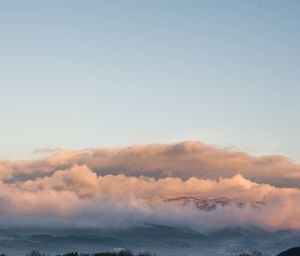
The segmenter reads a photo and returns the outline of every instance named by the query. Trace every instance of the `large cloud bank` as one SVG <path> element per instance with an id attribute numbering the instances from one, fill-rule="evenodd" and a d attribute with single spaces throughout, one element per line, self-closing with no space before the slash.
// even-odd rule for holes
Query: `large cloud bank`
<path id="1" fill-rule="evenodd" d="M 32 160 L 12 161 L 0 161 L 0 225 L 73 225 L 86 226 L 137 225 L 146 222 L 190 226 L 197 228 L 214 228 L 231 225 L 254 224 L 272 228 L 300 228 L 300 207 L 298 203 L 300 199 L 300 166 L 291 162 L 283 156 L 272 156 L 254 157 L 242 152 L 234 152 L 227 149 L 221 149 L 196 142 L 184 142 L 179 144 L 163 145 L 141 145 L 124 148 L 100 148 L 72 151 L 61 150 L 46 157 Z M 207 206 L 216 200 L 221 202 L 208 207 Z"/>

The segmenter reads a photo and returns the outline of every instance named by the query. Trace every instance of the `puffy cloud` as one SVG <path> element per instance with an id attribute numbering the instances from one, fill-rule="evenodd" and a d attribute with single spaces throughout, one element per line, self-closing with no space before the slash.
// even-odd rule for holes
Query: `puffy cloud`
<path id="1" fill-rule="evenodd" d="M 24 217 L 28 225 L 37 224 L 33 218 L 38 219 L 44 225 L 52 219 L 56 223 L 67 225 L 91 225 L 95 226 L 116 225 L 136 225 L 146 222 L 151 222 L 163 224 L 177 224 L 201 228 L 214 228 L 227 225 L 257 224 L 273 228 L 300 228 L 300 223 L 297 217 L 300 213 L 300 209 L 297 205 L 300 199 L 300 190 L 296 188 L 279 188 L 266 184 L 260 184 L 249 180 L 240 175 L 236 175 L 230 178 L 221 178 L 217 180 L 203 179 L 192 177 L 186 180 L 170 177 L 155 179 L 157 178 L 143 176 L 129 177 L 123 174 L 99 176 L 86 166 L 74 166 L 69 169 L 56 171 L 50 176 L 37 178 L 33 180 L 20 181 L 0 184 L 0 224 L 7 223 L 7 215 L 11 216 L 15 223 L 24 222 Z M 211 203 L 212 208 L 206 206 Z"/>
<path id="2" fill-rule="evenodd" d="M 162 144 L 144 145 L 137 145 L 121 148 L 97 148 L 81 150 L 64 150 L 56 152 L 46 157 L 32 160 L 8 161 L 0 161 L 0 179 L 5 180 L 22 180 L 29 178 L 39 177 L 45 175 L 50 175 L 57 170 L 62 170 L 67 169 L 75 165 L 86 165 L 92 170 L 101 175 L 110 174 L 120 174 L 124 173 L 128 176 L 134 176 L 141 175 L 158 178 L 169 176 L 186 179 L 193 177 L 216 179 L 220 177 L 231 177 L 238 173 L 251 180 L 284 187 L 300 187 L 300 165 L 292 162 L 287 158 L 278 155 L 255 157 L 242 152 L 238 152 L 227 149 L 218 148 L 198 142 L 187 141 L 182 143 L 161 145 Z"/>

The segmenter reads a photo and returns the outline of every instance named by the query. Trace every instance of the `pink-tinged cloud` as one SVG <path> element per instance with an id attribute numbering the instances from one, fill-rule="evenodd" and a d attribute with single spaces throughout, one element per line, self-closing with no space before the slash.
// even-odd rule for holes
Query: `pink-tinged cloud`
<path id="1" fill-rule="evenodd" d="M 27 176 L 32 178 L 44 175 L 49 175 L 58 170 L 62 170 L 70 168 L 74 165 L 85 165 L 98 174 L 102 175 L 107 174 L 125 174 L 128 176 L 134 176 L 141 175 L 159 178 L 162 177 L 179 177 L 185 179 L 192 177 L 215 179 L 222 177 L 231 177 L 237 174 L 241 174 L 246 178 L 259 182 L 288 187 L 300 187 L 300 165 L 292 162 L 286 157 L 278 155 L 255 157 L 243 152 L 232 151 L 228 149 L 218 148 L 198 142 L 181 142 L 183 143 L 160 145 L 161 144 L 145 145 L 137 145 L 121 148 L 98 148 L 79 150 L 64 150 L 56 152 L 46 157 L 33 160 L 7 161 L 0 161 L 0 179 L 5 180 L 10 179 L 14 180 L 19 179 L 25 179 Z"/>
<path id="2" fill-rule="evenodd" d="M 254 157 L 245 153 L 216 148 L 201 143 L 191 142 L 178 143 L 180 144 L 135 146 L 124 148 L 75 150 L 71 151 L 60 151 L 46 157 L 33 160 L 11 161 L 1 161 L 0 166 L 1 181 L 0 186 L 0 226 L 11 224 L 18 225 L 79 225 L 87 226 L 136 225 L 146 222 L 165 224 L 178 224 L 195 228 L 214 228 L 233 225 L 253 224 L 271 228 L 300 228 L 300 208 L 297 204 L 300 200 L 300 190 L 299 165 L 293 163 L 281 156 L 272 156 Z"/>
<path id="3" fill-rule="evenodd" d="M 296 188 L 279 188 L 266 184 L 259 184 L 246 179 L 240 175 L 236 175 L 231 178 L 222 178 L 218 180 L 199 179 L 194 177 L 184 180 L 177 178 L 163 178 L 157 179 L 149 177 L 129 177 L 122 174 L 99 176 L 86 166 L 75 166 L 69 169 L 56 171 L 53 175 L 32 180 L 21 181 L 8 184 L 0 183 L 0 217 L 10 215 L 16 223 L 26 217 L 32 220 L 26 224 L 37 224 L 30 218 L 35 217 L 47 221 L 48 217 L 59 219 L 59 223 L 78 225 L 102 226 L 109 225 L 137 225 L 146 222 L 151 222 L 163 224 L 177 224 L 199 228 L 214 228 L 232 225 L 254 224 L 271 228 L 300 228 L 298 217 L 300 213 L 300 209 L 297 205 L 300 199 L 300 190 Z"/>

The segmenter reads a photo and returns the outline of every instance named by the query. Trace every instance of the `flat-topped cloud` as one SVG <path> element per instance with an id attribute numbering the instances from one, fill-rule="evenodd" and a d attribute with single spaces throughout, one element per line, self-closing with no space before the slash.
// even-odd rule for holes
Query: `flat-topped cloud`
<path id="1" fill-rule="evenodd" d="M 44 147 L 40 148 L 35 148 L 33 151 L 34 154 L 47 154 L 56 152 L 61 151 L 62 151 L 62 149 L 58 147 L 54 148 L 50 147 Z"/>
<path id="2" fill-rule="evenodd" d="M 279 155 L 275 155 L 255 157 L 243 152 L 234 151 L 227 149 L 214 147 L 198 142 L 187 141 L 182 143 L 170 144 L 134 145 L 135 146 L 116 148 L 96 148 L 80 150 L 62 150 L 49 155 L 50 156 L 30 160 L 8 161 L 0 161 L 0 180 L 14 180 L 38 177 L 51 174 L 57 170 L 61 170 L 70 168 L 74 165 L 85 165 L 95 172 L 100 175 L 111 174 L 125 174 L 128 176 L 134 176 L 141 175 L 158 178 L 163 177 L 177 177 L 185 179 L 192 177 L 215 179 L 222 177 L 231 177 L 237 174 L 241 174 L 246 178 L 256 181 L 284 187 L 300 187 L 300 165 L 292 162 L 287 158 Z"/>

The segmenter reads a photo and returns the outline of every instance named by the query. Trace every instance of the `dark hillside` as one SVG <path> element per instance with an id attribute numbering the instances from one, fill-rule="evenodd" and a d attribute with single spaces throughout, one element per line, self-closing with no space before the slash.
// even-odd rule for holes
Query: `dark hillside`
<path id="1" fill-rule="evenodd" d="M 295 248 L 291 248 L 285 251 L 284 251 L 277 255 L 278 256 L 300 256 L 300 247 L 293 247 Z"/>

